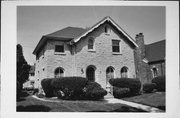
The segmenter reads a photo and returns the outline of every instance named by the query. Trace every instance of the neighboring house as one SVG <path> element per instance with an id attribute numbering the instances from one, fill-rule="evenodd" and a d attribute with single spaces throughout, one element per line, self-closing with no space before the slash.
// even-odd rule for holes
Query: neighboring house
<path id="1" fill-rule="evenodd" d="M 35 66 L 33 66 L 35 65 L 31 66 L 29 72 L 29 76 L 28 81 L 23 84 L 23 88 L 37 88 L 37 85 L 35 83 L 36 79 L 35 78 Z"/>
<path id="2" fill-rule="evenodd" d="M 87 77 L 89 80 L 98 82 L 104 89 L 109 89 L 109 79 L 114 78 L 118 78 L 125 77 L 134 78 L 138 77 L 142 80 L 147 81 L 147 68 L 142 70 L 138 65 L 138 63 L 142 63 L 140 65 L 147 67 L 148 63 L 143 61 L 142 60 L 142 56 L 137 56 L 142 54 L 139 47 L 138 39 L 139 39 L 144 41 L 142 32 L 135 42 L 132 38 L 117 24 L 109 17 L 106 17 L 100 21 L 89 29 L 86 29 L 74 27 L 67 27 L 63 29 L 47 35 L 42 36 L 41 40 L 39 42 L 33 52 L 34 55 L 36 55 L 35 74 L 36 82 L 40 88 L 40 83 L 42 79 L 46 78 L 50 78 L 66 76 L 76 76 Z M 141 72 L 145 72 L 146 77 L 140 76 Z"/>

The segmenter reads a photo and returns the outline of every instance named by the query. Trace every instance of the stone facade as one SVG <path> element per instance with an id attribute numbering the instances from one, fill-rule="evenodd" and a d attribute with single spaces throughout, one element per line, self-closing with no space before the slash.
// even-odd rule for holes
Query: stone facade
<path id="1" fill-rule="evenodd" d="M 128 68 L 128 77 L 133 78 L 137 77 L 136 76 L 135 70 L 134 53 L 134 47 L 130 44 L 128 43 L 127 38 L 123 37 L 123 35 L 117 31 L 114 27 L 109 24 L 105 23 L 83 38 L 73 46 L 69 45 L 68 42 L 59 41 L 55 40 L 48 40 L 39 53 L 39 56 L 37 57 L 36 66 L 36 70 L 35 74 L 38 81 L 37 82 L 40 86 L 40 81 L 45 78 L 52 78 L 56 75 L 54 75 L 55 69 L 59 67 L 63 68 L 64 72 L 64 76 L 79 76 L 86 77 L 86 73 L 87 67 L 91 65 L 95 67 L 95 81 L 102 85 L 103 88 L 107 87 L 106 86 L 106 69 L 111 66 L 114 70 L 114 78 L 118 78 L 122 77 L 120 72 L 122 67 L 125 66 Z M 120 53 L 113 53 L 112 50 L 112 39 L 119 40 L 120 42 Z M 65 52 L 61 54 L 55 53 L 55 45 L 59 45 L 58 44 L 64 45 L 65 51 Z M 93 37 L 94 41 L 94 50 L 88 50 L 88 39 Z M 105 26 L 108 27 L 108 33 L 105 33 L 104 28 L 105 30 Z"/>

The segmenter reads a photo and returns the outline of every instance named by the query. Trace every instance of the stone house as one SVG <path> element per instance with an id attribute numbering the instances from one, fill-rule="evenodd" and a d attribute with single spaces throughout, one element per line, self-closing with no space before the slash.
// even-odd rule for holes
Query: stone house
<path id="1" fill-rule="evenodd" d="M 110 85 L 108 81 L 111 78 L 118 78 L 125 77 L 134 78 L 139 77 L 144 83 L 149 79 L 148 72 L 149 63 L 153 69 L 155 62 L 151 63 L 151 60 L 148 61 L 149 57 L 142 56 L 142 49 L 145 56 L 145 51 L 144 38 L 142 33 L 138 34 L 138 37 L 136 37 L 136 41 L 125 32 L 111 17 L 106 17 L 100 21 L 90 28 L 86 29 L 74 27 L 68 27 L 47 35 L 43 35 L 33 52 L 36 57 L 35 71 L 36 85 L 40 87 L 40 83 L 42 79 L 46 78 L 50 78 L 66 76 L 76 76 L 87 77 L 89 80 L 98 82 L 103 88 L 108 89 Z M 152 46 L 147 46 L 148 51 Z M 143 76 L 140 74 L 143 73 Z"/>

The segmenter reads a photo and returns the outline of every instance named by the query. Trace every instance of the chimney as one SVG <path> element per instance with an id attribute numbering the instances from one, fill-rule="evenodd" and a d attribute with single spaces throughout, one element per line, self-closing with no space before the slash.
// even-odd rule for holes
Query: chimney
<path id="1" fill-rule="evenodd" d="M 137 34 L 135 38 L 136 40 L 136 42 L 138 45 L 139 46 L 137 50 L 139 51 L 139 55 L 140 54 L 142 59 L 146 58 L 145 57 L 145 48 L 144 41 L 144 37 L 143 33 L 138 33 L 140 34 Z"/>

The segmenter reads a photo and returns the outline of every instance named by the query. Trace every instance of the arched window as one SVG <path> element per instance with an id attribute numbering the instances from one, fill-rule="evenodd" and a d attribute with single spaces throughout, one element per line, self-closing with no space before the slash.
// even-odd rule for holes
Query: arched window
<path id="1" fill-rule="evenodd" d="M 64 69 L 60 67 L 58 67 L 57 69 L 56 67 L 55 74 L 55 78 L 63 77 L 64 75 Z"/>
<path id="2" fill-rule="evenodd" d="M 124 66 L 124 67 L 121 68 L 121 77 L 123 78 L 127 78 L 128 76 L 128 68 Z"/>
<path id="3" fill-rule="evenodd" d="M 153 73 L 153 78 L 158 76 L 158 73 L 157 68 L 153 67 L 152 71 Z"/>
<path id="4" fill-rule="evenodd" d="M 89 50 L 93 50 L 94 48 L 94 39 L 92 38 L 91 37 L 88 41 L 88 48 Z"/>
<path id="5" fill-rule="evenodd" d="M 89 81 L 95 81 L 95 66 L 88 66 L 86 72 L 86 76 Z"/>

